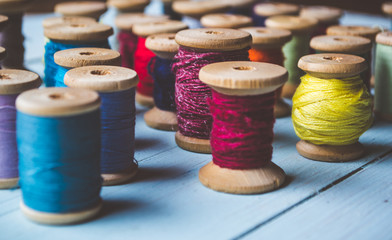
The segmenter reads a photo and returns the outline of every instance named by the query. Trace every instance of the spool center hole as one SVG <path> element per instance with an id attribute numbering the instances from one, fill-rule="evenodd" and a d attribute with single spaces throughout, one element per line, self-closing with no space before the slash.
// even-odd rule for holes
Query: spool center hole
<path id="1" fill-rule="evenodd" d="M 76 23 L 72 24 L 69 26 L 76 28 L 80 28 L 78 27 L 82 28 L 80 27 L 86 27 L 86 25 L 82 24 L 74 24 Z"/>
<path id="2" fill-rule="evenodd" d="M 344 58 L 340 57 L 328 56 L 326 56 L 322 58 L 325 60 L 332 61 L 342 62 L 340 61 Z"/>
<path id="3" fill-rule="evenodd" d="M 176 38 L 173 36 L 168 37 L 169 40 L 174 40 Z"/>
<path id="4" fill-rule="evenodd" d="M 0 80 L 11 79 L 11 77 L 7 74 L 0 74 Z"/>
<path id="5" fill-rule="evenodd" d="M 50 99 L 55 100 L 61 99 L 63 96 L 62 94 L 58 93 L 53 93 L 55 94 L 50 94 L 49 97 Z"/>
<path id="6" fill-rule="evenodd" d="M 78 54 L 83 55 L 92 55 L 95 53 L 91 52 L 81 52 Z"/>
<path id="7" fill-rule="evenodd" d="M 255 32 L 259 33 L 264 34 L 269 32 L 266 30 L 260 29 Z"/>
<path id="8" fill-rule="evenodd" d="M 347 42 L 351 40 L 345 38 L 341 38 L 335 37 L 337 38 L 333 38 L 333 40 L 338 41 L 342 41 Z"/>
<path id="9" fill-rule="evenodd" d="M 234 70 L 244 71 L 248 71 L 256 69 L 255 68 L 251 66 L 240 66 L 236 67 L 233 67 Z"/>
<path id="10" fill-rule="evenodd" d="M 90 73 L 93 75 L 99 75 L 101 76 L 110 74 L 110 71 L 104 70 L 92 70 Z"/>
<path id="11" fill-rule="evenodd" d="M 216 35 L 221 34 L 224 32 L 212 31 L 207 31 L 204 33 L 209 34 L 213 34 Z"/>

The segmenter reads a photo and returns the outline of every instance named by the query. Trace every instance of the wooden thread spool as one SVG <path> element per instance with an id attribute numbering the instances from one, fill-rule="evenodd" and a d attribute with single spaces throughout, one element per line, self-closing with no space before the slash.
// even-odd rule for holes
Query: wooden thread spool
<path id="1" fill-rule="evenodd" d="M 55 7 L 54 11 L 64 16 L 78 16 L 91 17 L 97 20 L 99 19 L 101 15 L 107 11 L 107 7 L 105 3 L 104 2 L 94 1 L 76 1 L 72 2 L 65 2 L 56 4 Z"/>
<path id="2" fill-rule="evenodd" d="M 200 80 L 209 85 L 215 91 L 226 96 L 236 96 L 239 98 L 247 96 L 261 96 L 273 92 L 287 80 L 287 70 L 280 66 L 268 63 L 250 62 L 224 62 L 211 64 L 204 67 L 200 70 Z M 212 149 L 214 160 L 203 167 L 199 170 L 199 180 L 206 186 L 217 191 L 238 194 L 251 194 L 267 192 L 278 188 L 284 183 L 285 177 L 284 171 L 279 167 L 270 161 L 263 166 L 258 168 L 239 168 L 233 169 L 221 167 L 215 163 L 214 149 Z M 262 111 L 264 106 L 260 106 L 260 111 Z M 231 138 L 224 141 L 231 142 Z M 231 117 L 230 113 L 225 117 Z M 214 101 L 209 104 L 214 105 Z M 228 130 L 218 130 L 222 132 Z M 248 118 L 244 117 L 243 121 Z M 243 140 L 243 136 L 239 141 Z"/>
<path id="3" fill-rule="evenodd" d="M 105 97 L 101 94 L 106 93 L 119 93 L 134 88 L 138 82 L 138 77 L 135 71 L 126 68 L 113 66 L 87 66 L 83 67 L 75 68 L 67 72 L 64 78 L 64 81 L 67 86 L 73 88 L 79 88 L 97 91 L 101 96 L 102 102 L 101 109 L 108 111 L 105 101 Z M 129 160 L 128 163 L 132 163 L 130 169 L 122 169 L 118 172 L 102 173 L 103 183 L 104 186 L 115 185 L 126 183 L 136 175 L 138 169 L 136 164 L 133 161 L 133 156 L 129 156 Z M 104 159 L 104 153 L 100 162 L 110 164 L 111 159 Z M 129 150 L 119 149 L 109 149 L 110 152 L 115 151 L 123 152 Z M 114 133 L 105 133 L 113 140 Z M 125 138 L 124 141 L 132 141 L 128 144 L 134 144 L 134 141 Z M 133 106 L 129 106 L 127 112 L 132 110 Z M 106 148 L 109 146 L 102 145 L 102 149 Z M 131 146 L 133 150 L 135 146 Z M 106 158 L 110 155 L 106 154 Z M 136 114 L 135 112 L 130 114 Z"/>
<path id="4" fill-rule="evenodd" d="M 244 27 L 252 26 L 253 24 L 252 19 L 249 17 L 241 15 L 235 14 L 206 14 L 208 15 L 204 15 L 201 19 L 201 23 L 204 27 L 211 28 L 229 28 L 236 29 Z"/>
<path id="5" fill-rule="evenodd" d="M 146 47 L 155 53 L 156 56 L 163 59 L 173 60 L 175 55 L 178 51 L 179 46 L 175 41 L 175 34 L 174 33 L 170 34 L 157 34 L 149 36 L 146 41 Z M 147 125 L 153 128 L 161 130 L 172 131 L 178 131 L 178 125 L 176 116 L 175 112 L 168 111 L 160 109 L 155 105 L 151 110 L 147 111 L 144 116 L 144 119 Z"/>
<path id="6" fill-rule="evenodd" d="M 387 2 L 383 4 L 382 7 L 383 12 L 389 15 L 390 19 L 392 15 L 392 2 Z M 391 22 L 390 28 L 392 31 L 392 20 Z"/>
<path id="7" fill-rule="evenodd" d="M 318 20 L 319 22 L 318 27 L 314 33 L 313 32 L 313 36 L 324 35 L 326 34 L 326 29 L 330 26 L 339 24 L 339 20 L 342 16 L 343 15 L 343 11 L 341 9 L 333 7 L 325 6 L 309 6 L 301 8 L 300 15 L 300 17 L 309 18 L 314 18 Z"/>
<path id="8" fill-rule="evenodd" d="M 118 15 L 115 20 L 115 23 L 116 27 L 123 31 L 130 32 L 132 32 L 133 27 L 135 24 L 150 23 L 159 22 L 163 21 L 168 20 L 168 16 L 164 15 L 158 16 L 148 15 L 141 13 L 125 13 Z"/>
<path id="9" fill-rule="evenodd" d="M 377 34 L 381 31 L 380 28 L 375 28 L 363 26 L 352 26 L 334 25 L 336 26 L 331 26 L 327 28 L 327 35 L 342 36 L 358 36 L 362 37 L 367 38 L 373 42 L 375 41 L 375 38 Z"/>
<path id="10" fill-rule="evenodd" d="M 256 0 L 221 0 L 227 3 L 231 8 L 229 11 L 229 13 L 236 14 L 241 14 L 247 16 L 252 16 L 253 12 L 253 8 L 255 3 L 256 3 Z"/>
<path id="11" fill-rule="evenodd" d="M 61 17 L 53 17 L 44 19 L 43 23 L 42 21 L 42 25 L 45 29 L 46 28 L 59 24 L 85 24 L 96 23 L 96 21 L 95 19 L 90 17 L 74 16 L 63 16 Z"/>
<path id="12" fill-rule="evenodd" d="M 264 27 L 250 27 L 246 28 L 239 29 L 248 32 L 252 35 L 252 49 L 262 52 L 282 52 L 282 48 L 284 44 L 285 44 L 291 40 L 291 32 L 287 30 L 266 28 Z M 281 95 L 281 91 L 277 90 L 277 97 L 274 109 L 274 114 L 276 118 L 279 118 L 289 116 L 291 112 L 291 108 L 288 104 L 284 102 Z M 283 66 L 284 57 L 282 57 L 282 63 L 274 62 L 268 62 L 275 64 Z"/>
<path id="13" fill-rule="evenodd" d="M 144 10 L 146 6 L 150 4 L 150 0 L 135 0 L 131 1 L 127 0 L 108 0 L 107 3 L 109 6 L 114 7 L 119 11 L 122 12 L 138 12 L 142 13 Z"/>
<path id="14" fill-rule="evenodd" d="M 208 28 L 204 29 L 194 29 L 181 31 L 176 34 L 175 40 L 180 46 L 200 53 L 211 52 L 225 52 L 245 49 L 251 45 L 251 36 L 249 33 L 242 31 L 230 29 L 216 28 Z M 210 141 L 207 139 L 200 139 L 193 137 L 183 135 L 180 131 L 177 131 L 175 137 L 177 145 L 185 150 L 202 153 L 211 153 Z"/>
<path id="15" fill-rule="evenodd" d="M 200 18 L 204 15 L 214 13 L 222 13 L 226 12 L 231 8 L 228 4 L 223 1 L 217 0 L 211 0 L 209 1 L 175 1 L 173 4 L 173 10 L 183 16 L 182 21 L 186 23 L 191 29 L 197 28 L 201 28 L 202 26 L 200 22 Z"/>
<path id="16" fill-rule="evenodd" d="M 181 30 L 187 29 L 189 27 L 185 23 L 175 20 L 164 20 L 166 21 L 154 22 L 134 24 L 132 30 L 134 34 L 142 38 L 146 38 L 151 35 L 155 34 L 166 33 L 176 33 Z M 136 100 L 140 105 L 150 107 L 150 108 L 154 106 L 154 101 L 153 96 L 149 96 L 144 94 L 138 91 L 136 95 Z M 141 75 L 140 77 L 140 82 L 144 81 Z M 140 71 L 138 74 L 140 75 Z"/>
<path id="17" fill-rule="evenodd" d="M 362 58 L 354 55 L 338 54 L 316 54 L 312 55 L 308 55 L 301 58 L 298 63 L 299 68 L 308 73 L 309 75 L 326 80 L 331 79 L 342 79 L 357 76 L 367 68 L 367 62 Z M 358 142 L 347 145 L 326 145 L 328 144 L 317 145 L 305 140 L 300 140 L 296 146 L 298 152 L 304 157 L 315 160 L 329 162 L 341 162 L 348 161 L 360 158 L 365 152 L 363 145 Z M 337 126 L 340 123 L 336 122 Z"/>
<path id="18" fill-rule="evenodd" d="M 3 15 L 0 15 L 0 32 L 5 28 L 8 22 L 8 17 Z"/>
<path id="19" fill-rule="evenodd" d="M 301 70 L 297 67 L 297 63 L 300 58 L 304 55 L 308 54 L 310 50 L 309 43 L 311 38 L 311 34 L 313 30 L 317 25 L 317 20 L 313 18 L 304 18 L 292 16 L 275 16 L 267 19 L 265 23 L 267 27 L 288 30 L 292 32 L 292 40 L 283 47 L 283 51 L 286 58 L 284 65 L 289 73 L 289 79 L 287 83 L 283 86 L 282 93 L 283 97 L 291 99 L 296 89 L 299 84 L 299 78 L 302 74 Z"/>
<path id="20" fill-rule="evenodd" d="M 266 3 L 260 3 L 255 5 L 254 10 L 255 15 L 260 18 L 255 25 L 260 26 L 265 26 L 265 20 L 270 17 L 281 15 L 298 15 L 300 9 L 298 5 L 286 3 L 277 3 L 270 2 Z"/>
<path id="21" fill-rule="evenodd" d="M 92 91 L 80 89 L 58 88 L 44 88 L 25 92 L 18 97 L 16 104 L 18 111 L 24 114 L 35 116 L 42 118 L 49 119 L 54 118 L 62 120 L 75 117 L 81 117 L 96 111 L 100 105 L 100 100 L 98 94 Z M 93 217 L 98 214 L 102 206 L 102 202 L 83 210 L 77 211 L 68 211 L 59 213 L 39 211 L 29 207 L 22 201 L 20 205 L 22 212 L 30 219 L 39 223 L 53 225 L 60 225 L 73 224 L 84 221 Z M 99 178 L 99 173 L 93 170 L 90 172 L 86 172 L 89 176 Z M 59 169 L 52 170 L 50 169 L 45 169 L 45 173 L 54 172 L 58 173 Z M 84 133 L 84 129 L 79 127 L 79 129 L 69 129 L 69 131 L 80 131 Z M 51 203 L 56 204 L 60 207 L 64 206 L 61 202 Z M 89 166 L 92 169 L 99 169 L 99 166 Z M 100 182 L 96 181 L 95 184 L 101 187 Z M 82 182 L 84 186 L 89 187 L 86 182 Z M 66 178 L 72 178 L 72 176 L 67 175 Z M 99 160 L 94 162 L 99 165 Z M 25 191 L 22 184 L 22 192 Z M 51 160 L 56 162 L 56 159 Z M 59 129 L 53 130 L 55 132 Z M 71 164 L 67 162 L 66 164 Z M 90 199 L 85 200 L 89 201 Z"/>
<path id="22" fill-rule="evenodd" d="M 38 88 L 41 84 L 41 80 L 39 76 L 35 73 L 23 70 L 13 70 L 10 69 L 6 70 L 0 70 L 0 95 L 7 97 L 14 97 L 16 100 L 16 96 L 23 92 L 31 89 Z M 6 157 L 2 153 L 1 156 L 5 158 L 0 159 L 0 164 L 9 165 L 13 165 L 13 168 L 17 168 L 18 162 L 16 140 L 16 135 L 15 132 L 13 137 L 15 145 L 13 149 L 8 149 L 9 145 L 3 145 L 4 143 L 0 141 L 1 146 L 0 149 L 12 152 L 13 158 L 10 156 Z M 17 176 L 9 177 L 5 178 L 0 176 L 0 189 L 6 189 L 16 187 L 18 184 L 19 177 Z M 0 61 L 2 58 L 2 49 L 5 49 L 0 47 Z M 13 102 L 13 107 L 15 107 L 15 102 Z M 14 114 L 16 120 L 16 110 Z M 5 114 L 3 111 L 1 114 Z M 14 132 L 16 127 L 14 126 Z M 8 164 L 4 162 L 8 162 Z"/>

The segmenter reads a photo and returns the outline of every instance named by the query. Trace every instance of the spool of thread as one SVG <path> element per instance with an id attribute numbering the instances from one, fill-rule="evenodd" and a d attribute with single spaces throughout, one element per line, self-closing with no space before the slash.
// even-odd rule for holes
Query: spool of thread
<path id="1" fill-rule="evenodd" d="M 366 69 L 367 64 L 363 58 L 354 55 L 338 54 L 315 54 L 302 57 L 299 61 L 298 66 L 308 74 L 302 77 L 302 81 L 293 98 L 293 104 L 292 117 L 295 132 L 302 140 L 297 143 L 297 151 L 303 156 L 310 159 L 329 162 L 340 162 L 352 160 L 359 158 L 364 154 L 364 148 L 358 141 L 359 137 L 370 127 L 373 121 L 372 112 L 372 99 L 359 74 Z"/>
<path id="2" fill-rule="evenodd" d="M 149 69 L 154 80 L 154 97 L 155 107 L 145 113 L 144 118 L 145 121 L 148 126 L 156 129 L 170 131 L 177 131 L 178 127 L 176 115 L 175 94 L 175 75 L 172 73 L 171 68 L 174 57 L 178 51 L 179 45 L 174 41 L 175 35 L 174 33 L 171 34 L 155 34 L 148 37 L 146 41 L 146 46 L 149 50 L 153 51 L 156 56 L 151 60 L 154 64 L 153 69 Z"/>
<path id="3" fill-rule="evenodd" d="M 135 24 L 132 29 L 134 34 L 138 36 L 138 43 L 137 48 L 135 52 L 135 71 L 138 73 L 140 81 L 137 87 L 136 102 L 143 106 L 152 108 L 154 105 L 153 93 L 154 87 L 154 80 L 149 71 L 149 66 L 154 69 L 154 62 L 150 62 L 156 55 L 146 47 L 145 43 L 147 37 L 154 34 L 165 33 L 175 33 L 181 30 L 189 28 L 186 24 L 180 21 L 172 20 L 168 20 L 159 22 Z"/>
<path id="4" fill-rule="evenodd" d="M 95 18 L 93 19 L 99 20 L 100 16 L 106 12 L 107 11 L 107 7 L 105 2 L 99 1 L 73 1 L 69 2 L 65 2 L 56 4 L 55 7 L 54 11 L 64 16 L 81 16 Z"/>
<path id="5" fill-rule="evenodd" d="M 120 12 L 124 12 L 122 13 L 129 12 L 137 12 L 141 13 L 144 12 L 145 7 L 150 4 L 150 0 L 131 0 L 133 1 L 125 0 L 108 0 L 107 2 L 108 6 L 110 6 L 115 8 Z"/>
<path id="6" fill-rule="evenodd" d="M 225 2 L 230 6 L 230 11 L 229 9 L 228 13 L 233 14 L 237 14 L 247 16 L 252 16 L 253 14 L 253 8 L 256 2 L 256 0 L 222 0 Z"/>
<path id="7" fill-rule="evenodd" d="M 391 19 L 392 13 L 392 2 L 387 2 L 383 4 L 382 7 L 383 12 L 389 15 Z M 390 30 L 392 30 L 392 22 L 391 20 Z"/>
<path id="8" fill-rule="evenodd" d="M 16 100 L 17 114 L 17 139 L 19 159 L 20 185 L 22 193 L 21 211 L 30 219 L 39 223 L 54 225 L 71 224 L 84 221 L 96 215 L 102 206 L 100 195 L 101 181 L 99 165 L 100 161 L 100 113 L 99 109 L 100 101 L 98 94 L 92 91 L 80 89 L 58 88 L 41 88 L 43 89 L 30 90 L 23 93 Z"/>
<path id="9" fill-rule="evenodd" d="M 202 28 L 201 24 L 200 19 L 203 15 L 214 13 L 223 13 L 229 11 L 230 7 L 225 1 L 217 0 L 205 0 L 203 1 L 175 1 L 173 4 L 173 10 L 178 13 L 182 15 L 182 21 L 188 25 L 190 29 Z"/>
<path id="10" fill-rule="evenodd" d="M 135 105 L 135 87 L 138 81 L 138 77 L 135 71 L 126 68 L 113 66 L 88 66 L 71 69 L 67 72 L 64 80 L 66 85 L 72 88 L 80 88 L 98 91 L 102 102 L 101 107 L 101 171 L 104 186 L 122 184 L 127 182 L 135 176 L 138 168 L 134 158 L 135 118 L 136 114 Z"/>
<path id="11" fill-rule="evenodd" d="M 211 153 L 210 141 L 209 141 L 212 124 L 212 117 L 206 100 L 211 97 L 211 89 L 205 84 L 199 80 L 199 70 L 206 65 L 217 62 L 232 61 L 244 61 L 248 60 L 248 51 L 252 40 L 250 34 L 240 30 L 217 28 L 207 28 L 205 29 L 198 29 L 184 30 L 177 33 L 175 39 L 180 46 L 179 51 L 175 57 L 175 62 L 172 69 L 176 76 L 175 92 L 177 112 L 177 116 L 179 131 L 177 131 L 175 136 L 177 145 L 185 150 L 202 153 Z"/>
<path id="12" fill-rule="evenodd" d="M 217 13 L 219 14 L 210 14 L 204 15 L 201 19 L 201 23 L 204 27 L 211 28 L 229 28 L 236 29 L 244 27 L 252 26 L 253 25 L 252 18 L 246 16 L 235 14 L 225 14 L 221 13 L 221 14 Z"/>
<path id="13" fill-rule="evenodd" d="M 110 26 L 98 23 L 84 23 L 82 24 L 64 23 L 51 26 L 44 29 L 44 34 L 49 40 L 45 46 L 45 71 L 44 69 L 45 75 L 44 82 L 47 87 L 51 87 L 55 86 L 56 81 L 55 77 L 57 73 L 58 66 L 54 61 L 54 54 L 59 51 L 69 49 L 86 47 L 109 48 L 108 37 L 113 34 L 113 30 Z"/>
<path id="14" fill-rule="evenodd" d="M 286 3 L 278 3 L 268 2 L 264 3 L 260 3 L 254 6 L 254 19 L 255 26 L 259 26 L 264 27 L 265 25 L 265 20 L 270 17 L 281 15 L 294 15 L 292 16 L 298 15 L 300 9 L 298 5 Z"/>
<path id="15" fill-rule="evenodd" d="M 292 32 L 292 40 L 285 45 L 284 44 L 283 51 L 285 57 L 284 66 L 288 71 L 289 75 L 288 82 L 283 86 L 282 93 L 283 97 L 291 99 L 296 89 L 300 82 L 300 78 L 303 73 L 297 66 L 298 60 L 303 56 L 309 53 L 310 49 L 309 44 L 311 38 L 311 34 L 313 30 L 317 25 L 317 20 L 313 18 L 304 18 L 292 16 L 276 16 L 268 18 L 265 23 L 267 27 L 288 30 Z"/>
<path id="16" fill-rule="evenodd" d="M 54 54 L 54 62 L 58 65 L 56 74 L 54 77 L 55 82 L 54 87 L 67 87 L 64 83 L 64 77 L 67 71 L 74 68 L 86 66 L 104 65 L 115 66 L 121 66 L 121 60 L 120 53 L 116 51 L 108 49 L 96 48 L 73 48 L 75 49 L 70 49 L 59 51 Z"/>
<path id="17" fill-rule="evenodd" d="M 375 74 L 375 104 L 374 109 L 377 117 L 388 121 L 392 121 L 392 64 L 392 32 L 384 32 L 378 34 L 376 38 L 377 46 L 376 45 Z"/>
<path id="18" fill-rule="evenodd" d="M 264 27 L 249 27 L 239 29 L 248 32 L 252 35 L 252 47 L 249 51 L 249 59 L 254 62 L 265 62 L 283 66 L 284 60 L 284 56 L 282 50 L 282 46 L 291 40 L 291 32 L 286 30 L 266 28 Z M 276 99 L 274 109 L 274 117 L 279 118 L 289 116 L 291 112 L 291 108 L 282 98 L 281 93 L 282 89 L 281 87 L 276 90 Z"/>
<path id="19" fill-rule="evenodd" d="M 173 20 L 181 20 L 182 18 L 182 16 L 176 12 L 175 12 L 173 8 L 173 4 L 174 0 L 161 0 L 161 1 L 163 5 L 163 13 L 168 16 Z"/>
<path id="20" fill-rule="evenodd" d="M 369 67 L 366 70 L 362 72 L 361 76 L 368 90 L 370 91 L 370 87 L 371 71 L 370 73 L 371 65 L 371 55 L 372 43 L 369 39 L 361 37 L 353 36 L 334 36 L 323 35 L 312 38 L 310 45 L 317 53 L 339 53 L 356 55 L 364 58 Z"/>
<path id="21" fill-rule="evenodd" d="M 200 70 L 200 80 L 212 88 L 212 97 L 209 101 L 211 111 L 213 118 L 213 123 L 211 135 L 211 144 L 213 160 L 201 169 L 199 173 L 199 180 L 206 186 L 217 191 L 239 194 L 251 194 L 267 192 L 276 189 L 284 182 L 285 174 L 281 168 L 271 162 L 272 156 L 273 126 L 275 121 L 273 110 L 275 95 L 274 91 L 287 80 L 287 69 L 274 64 L 242 61 L 243 62 L 226 62 L 207 65 Z"/>
<path id="22" fill-rule="evenodd" d="M 4 15 L 0 15 L 0 31 L 1 31 L 5 28 L 8 23 L 8 17 Z"/>
<path id="23" fill-rule="evenodd" d="M 70 24 L 87 24 L 96 23 L 96 21 L 95 19 L 90 17 L 74 16 L 63 16 L 61 17 L 52 17 L 44 19 L 44 20 L 42 23 L 43 28 L 47 28 L 58 24 L 65 24 L 63 23 Z"/>
<path id="24" fill-rule="evenodd" d="M 339 24 L 339 20 L 342 16 L 343 15 L 343 11 L 341 9 L 333 7 L 325 6 L 307 6 L 302 8 L 301 7 L 300 16 L 300 17 L 309 18 L 314 18 L 318 20 L 318 25 L 316 29 L 314 31 L 312 35 L 314 38 L 314 36 L 325 35 L 328 27 L 333 25 L 337 25 Z"/>
<path id="25" fill-rule="evenodd" d="M 0 70 L 0 189 L 4 189 L 13 188 L 17 186 L 19 178 L 18 169 L 18 157 L 16 137 L 16 113 L 15 102 L 18 95 L 23 92 L 30 89 L 37 88 L 41 85 L 41 81 L 38 75 L 29 71 L 19 70 Z"/>
<path id="26" fill-rule="evenodd" d="M 363 26 L 351 26 L 353 25 L 348 26 L 338 25 L 334 25 L 336 26 L 331 26 L 327 28 L 327 35 L 340 36 L 358 36 L 362 37 L 367 38 L 373 42 L 374 43 L 376 35 L 380 32 L 381 32 L 380 28 L 374 27 L 375 28 Z"/>

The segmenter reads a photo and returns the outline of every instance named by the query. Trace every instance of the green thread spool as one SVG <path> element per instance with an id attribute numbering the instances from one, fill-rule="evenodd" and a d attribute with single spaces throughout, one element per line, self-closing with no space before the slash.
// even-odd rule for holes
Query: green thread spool
<path id="1" fill-rule="evenodd" d="M 392 30 L 392 2 L 387 2 L 382 5 L 382 9 L 384 13 L 388 14 L 391 19 L 390 30 Z"/>
<path id="2" fill-rule="evenodd" d="M 297 67 L 297 63 L 301 57 L 308 54 L 310 50 L 309 44 L 313 30 L 317 25 L 318 22 L 317 19 L 311 18 L 304 18 L 292 16 L 275 16 L 267 19 L 266 22 L 266 26 L 270 28 L 276 28 L 281 29 L 288 30 L 292 32 L 292 40 L 286 44 L 283 48 L 283 52 L 285 56 L 284 66 L 288 70 L 289 74 L 289 78 L 287 83 L 283 87 L 282 92 L 282 96 L 286 98 L 292 98 L 297 87 L 300 83 L 300 78 L 303 74 L 303 71 Z"/>
<path id="3" fill-rule="evenodd" d="M 378 34 L 376 38 L 377 45 L 376 46 L 376 56 L 375 63 L 376 61 L 375 74 L 375 103 L 374 110 L 377 116 L 382 119 L 392 122 L 392 32 L 384 32 Z"/>

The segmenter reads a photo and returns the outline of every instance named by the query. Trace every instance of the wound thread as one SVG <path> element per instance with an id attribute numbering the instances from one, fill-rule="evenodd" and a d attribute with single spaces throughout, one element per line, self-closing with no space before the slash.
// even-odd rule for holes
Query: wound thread
<path id="1" fill-rule="evenodd" d="M 138 41 L 138 37 L 130 31 L 120 31 L 117 37 L 119 44 L 119 51 L 121 54 L 122 66 L 128 68 L 133 69 L 135 68 L 134 64 L 135 52 L 137 48 Z"/>
<path id="2" fill-rule="evenodd" d="M 139 82 L 137 86 L 137 92 L 143 95 L 148 96 L 153 96 L 154 85 L 154 81 L 152 76 L 149 74 L 148 69 L 151 60 L 155 55 L 153 52 L 148 49 L 145 45 L 146 38 L 138 37 L 137 49 L 136 49 L 135 53 L 135 57 L 134 68 L 137 73 L 139 77 Z M 150 65 L 151 69 L 155 67 L 152 65 Z"/>
<path id="3" fill-rule="evenodd" d="M 387 115 L 389 119 L 392 119 L 392 90 L 391 92 L 392 86 L 392 47 L 390 46 L 378 43 L 376 46 L 375 83 L 375 111 L 383 115 Z"/>

